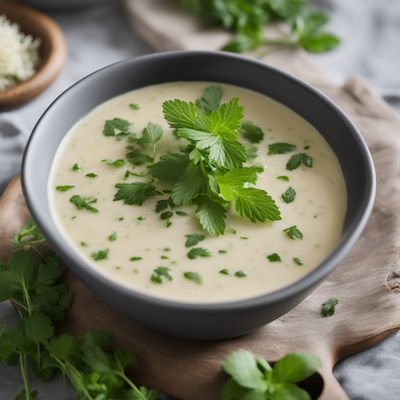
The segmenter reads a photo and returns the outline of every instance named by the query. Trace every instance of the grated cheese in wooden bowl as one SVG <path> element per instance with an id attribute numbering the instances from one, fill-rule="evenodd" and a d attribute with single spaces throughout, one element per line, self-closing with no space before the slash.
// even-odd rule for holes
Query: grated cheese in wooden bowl
<path id="1" fill-rule="evenodd" d="M 40 63 L 39 46 L 40 48 L 40 39 L 24 34 L 20 29 L 19 25 L 15 23 L 11 23 L 4 15 L 0 15 L 0 91 L 13 87 L 19 83 L 28 79 L 34 75 L 38 68 Z"/>

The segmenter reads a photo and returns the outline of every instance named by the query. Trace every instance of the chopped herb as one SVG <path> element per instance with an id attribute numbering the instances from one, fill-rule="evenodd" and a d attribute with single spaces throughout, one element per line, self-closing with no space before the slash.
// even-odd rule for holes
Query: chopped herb
<path id="1" fill-rule="evenodd" d="M 131 256 L 129 260 L 132 261 L 138 261 L 142 260 L 142 257 L 138 256 L 133 256 L 132 258 Z"/>
<path id="2" fill-rule="evenodd" d="M 309 168 L 313 167 L 313 158 L 305 153 L 299 153 L 294 155 L 289 159 L 289 160 L 286 165 L 286 169 L 291 171 L 292 170 L 296 169 L 302 165 L 302 163 L 305 167 Z"/>
<path id="3" fill-rule="evenodd" d="M 71 185 L 60 185 L 62 186 L 58 186 L 57 185 L 56 190 L 61 192 L 65 192 L 72 189 L 73 188 L 75 187 Z"/>
<path id="4" fill-rule="evenodd" d="M 287 203 L 290 203 L 294 201 L 296 196 L 296 192 L 294 188 L 293 190 L 293 187 L 289 187 L 282 195 L 282 199 Z"/>
<path id="5" fill-rule="evenodd" d="M 124 180 L 127 180 L 130 176 L 141 177 L 146 176 L 143 174 L 141 174 L 133 172 L 129 170 L 126 170 L 123 177 Z"/>
<path id="6" fill-rule="evenodd" d="M 105 250 L 100 250 L 91 254 L 91 257 L 96 261 L 105 260 L 103 259 L 108 259 L 109 249 L 103 249 Z"/>
<path id="7" fill-rule="evenodd" d="M 163 200 L 158 200 L 155 207 L 155 212 L 158 213 L 167 209 L 169 205 L 169 200 L 167 199 L 161 199 Z"/>
<path id="8" fill-rule="evenodd" d="M 22 230 L 15 235 L 11 240 L 13 246 L 18 249 L 28 249 L 32 247 L 32 246 L 36 246 L 41 244 L 45 242 L 45 239 L 42 233 L 35 223 L 31 222 L 24 226 Z M 0 269 L 1 272 L 1 266 Z"/>
<path id="9" fill-rule="evenodd" d="M 246 149 L 247 161 L 251 161 L 257 158 L 258 156 L 258 152 L 257 154 L 258 148 L 258 147 L 254 145 L 249 145 L 251 146 L 246 146 Z"/>
<path id="10" fill-rule="evenodd" d="M 284 181 L 289 181 L 289 177 L 287 176 L 278 176 L 277 179 Z"/>
<path id="11" fill-rule="evenodd" d="M 137 142 L 141 145 L 147 145 L 145 144 L 155 145 L 161 138 L 163 134 L 163 130 L 162 130 L 161 126 L 155 124 L 151 122 L 149 122 L 142 132 L 142 137 Z M 153 160 L 155 155 L 153 151 Z"/>
<path id="12" fill-rule="evenodd" d="M 227 229 L 227 232 L 232 234 L 236 234 L 237 233 L 236 229 L 232 228 L 228 228 L 230 229 Z"/>
<path id="13" fill-rule="evenodd" d="M 98 212 L 98 209 L 90 205 L 97 203 L 97 199 L 93 197 L 82 197 L 79 195 L 73 195 L 69 200 L 71 203 L 75 205 L 77 209 L 85 209 L 91 212 L 96 213 Z"/>
<path id="14" fill-rule="evenodd" d="M 337 306 L 339 302 L 338 299 L 334 298 L 330 298 L 322 304 L 321 309 L 321 315 L 324 317 L 328 317 L 334 315 L 336 310 L 336 306 Z"/>
<path id="15" fill-rule="evenodd" d="M 154 196 L 158 193 L 154 185 L 150 182 L 136 182 L 134 183 L 119 183 L 114 186 L 119 189 L 114 197 L 114 201 L 123 200 L 124 204 L 133 205 L 141 205 L 149 198 Z"/>
<path id="16" fill-rule="evenodd" d="M 166 223 L 166 227 L 169 228 L 172 224 L 172 222 L 168 219 Z"/>
<path id="17" fill-rule="evenodd" d="M 248 240 L 249 238 L 245 236 L 240 236 L 240 239 L 244 240 Z"/>
<path id="18" fill-rule="evenodd" d="M 81 241 L 80 244 L 82 247 L 87 247 L 88 245 L 88 243 L 84 241 Z"/>
<path id="19" fill-rule="evenodd" d="M 123 221 L 124 219 L 124 217 L 120 217 L 119 216 L 118 221 Z"/>
<path id="20" fill-rule="evenodd" d="M 285 154 L 293 151 L 296 149 L 296 145 L 291 144 L 287 143 L 274 143 L 268 145 L 268 155 L 281 154 Z"/>
<path id="21" fill-rule="evenodd" d="M 162 255 L 161 254 L 160 259 L 169 259 L 169 257 L 164 255 Z"/>
<path id="22" fill-rule="evenodd" d="M 161 284 L 162 283 L 166 281 L 172 281 L 172 277 L 170 274 L 170 269 L 166 267 L 159 267 L 155 268 L 150 278 L 153 283 Z"/>
<path id="23" fill-rule="evenodd" d="M 107 159 L 103 159 L 102 162 L 110 166 L 112 166 L 118 168 L 125 166 L 125 161 L 122 159 L 113 160 Z"/>
<path id="24" fill-rule="evenodd" d="M 186 247 L 191 247 L 196 245 L 201 241 L 205 239 L 205 237 L 204 235 L 195 233 L 196 234 L 189 234 L 184 236 L 187 238 L 185 244 Z"/>
<path id="25" fill-rule="evenodd" d="M 89 173 L 85 175 L 86 177 L 91 178 L 96 178 L 98 175 L 94 173 Z"/>
<path id="26" fill-rule="evenodd" d="M 166 252 L 168 252 L 172 250 L 168 247 L 166 247 L 162 250 Z"/>
<path id="27" fill-rule="evenodd" d="M 72 166 L 71 170 L 72 169 L 74 171 L 80 171 L 82 170 L 80 166 L 76 163 Z"/>
<path id="28" fill-rule="evenodd" d="M 108 236 L 108 240 L 111 241 L 115 241 L 117 240 L 117 236 L 116 232 L 114 232 Z"/>
<path id="29" fill-rule="evenodd" d="M 279 254 L 275 253 L 273 253 L 269 255 L 268 254 L 267 259 L 271 262 L 281 262 L 281 258 Z"/>
<path id="30" fill-rule="evenodd" d="M 187 257 L 190 259 L 194 259 L 198 257 L 210 257 L 211 255 L 211 254 L 207 249 L 196 247 L 198 248 L 191 248 L 187 254 Z"/>
<path id="31" fill-rule="evenodd" d="M 140 221 L 146 220 L 145 219 L 145 217 L 143 216 L 138 216 L 136 219 Z"/>
<path id="32" fill-rule="evenodd" d="M 201 275 L 195 272 L 187 271 L 189 272 L 184 272 L 183 275 L 186 279 L 190 280 L 198 284 L 200 284 L 202 283 L 202 279 Z"/>
<path id="33" fill-rule="evenodd" d="M 309 145 L 305 145 L 304 148 L 304 150 L 306 150 L 310 149 L 311 146 Z"/>
<path id="34" fill-rule="evenodd" d="M 242 277 L 247 277 L 247 274 L 244 272 L 240 270 L 238 271 L 236 271 L 234 275 L 235 277 L 244 278 Z"/>
<path id="35" fill-rule="evenodd" d="M 224 268 L 225 269 L 222 269 L 218 272 L 223 275 L 228 275 L 230 274 L 228 269 Z"/>
<path id="36" fill-rule="evenodd" d="M 160 214 L 160 219 L 164 220 L 168 220 L 169 219 L 173 216 L 173 212 L 169 211 L 165 211 Z"/>
<path id="37" fill-rule="evenodd" d="M 227 251 L 222 249 L 220 250 L 218 250 L 219 255 L 220 254 L 224 254 L 228 252 Z"/>
<path id="38" fill-rule="evenodd" d="M 303 265 L 303 263 L 300 258 L 296 257 L 293 257 L 293 262 L 298 265 L 301 266 Z"/>
<path id="39" fill-rule="evenodd" d="M 138 104 L 134 103 L 130 103 L 129 105 L 129 109 L 130 108 L 133 110 L 138 110 L 140 108 Z"/>
<path id="40" fill-rule="evenodd" d="M 200 109 L 205 113 L 210 113 L 216 111 L 220 105 L 222 99 L 223 91 L 221 87 L 217 86 L 212 86 L 204 89 L 201 99 L 200 97 L 196 102 L 196 106 Z"/>
<path id="41" fill-rule="evenodd" d="M 240 130 L 240 134 L 251 143 L 258 143 L 263 140 L 264 136 L 264 134 L 260 127 L 259 127 L 255 125 L 251 122 L 247 121 L 242 123 Z"/>
<path id="42" fill-rule="evenodd" d="M 177 210 L 176 213 L 178 216 L 187 216 L 190 215 L 186 212 L 181 210 Z"/>
<path id="43" fill-rule="evenodd" d="M 301 240 L 303 239 L 303 235 L 301 231 L 298 229 L 296 225 L 285 229 L 283 231 L 289 238 L 294 240 L 298 239 Z"/>
<path id="44" fill-rule="evenodd" d="M 152 161 L 154 160 L 149 156 L 136 149 L 132 149 L 132 151 L 128 152 L 126 156 L 129 162 L 135 166 L 139 166 Z"/>
<path id="45" fill-rule="evenodd" d="M 126 135 L 129 133 L 129 129 L 131 125 L 132 124 L 128 121 L 123 119 L 118 118 L 114 118 L 106 121 L 103 130 L 103 134 L 106 136 L 115 136 Z"/>

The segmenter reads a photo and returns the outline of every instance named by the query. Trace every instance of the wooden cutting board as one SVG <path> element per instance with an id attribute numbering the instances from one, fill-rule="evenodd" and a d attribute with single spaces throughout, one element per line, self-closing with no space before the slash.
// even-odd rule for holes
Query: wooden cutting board
<path id="1" fill-rule="evenodd" d="M 117 344 L 137 353 L 141 363 L 136 373 L 136 378 L 140 383 L 159 388 L 163 391 L 184 400 L 214 400 L 223 381 L 220 365 L 226 354 L 238 348 L 245 348 L 272 361 L 288 352 L 301 351 L 319 355 L 324 363 L 321 372 L 325 384 L 314 380 L 316 393 L 323 391 L 319 399 L 328 400 L 348 399 L 332 373 L 333 366 L 343 358 L 371 346 L 400 328 L 400 136 L 400 117 L 372 92 L 366 83 L 359 79 L 352 79 L 343 87 L 334 86 L 312 63 L 308 57 L 300 52 L 272 52 L 267 60 L 290 70 L 315 84 L 344 109 L 361 131 L 371 150 L 376 165 L 378 182 L 377 200 L 370 220 L 362 236 L 344 262 L 304 301 L 290 313 L 246 336 L 232 340 L 209 342 L 197 342 L 168 337 L 147 329 L 125 318 L 103 304 L 68 270 L 64 278 L 76 294 L 69 315 L 62 328 L 75 333 L 81 333 L 88 329 L 107 329 L 113 331 Z M 9 238 L 25 224 L 29 217 L 22 194 L 18 176 L 10 184 L 0 201 L 0 259 L 10 252 Z M 324 318 L 320 316 L 320 305 L 330 297 L 337 297 L 340 301 L 335 316 Z M 146 2 L 150 6 L 161 0 L 135 0 L 131 5 L 141 6 L 147 13 Z M 160 26 L 154 37 L 166 36 L 166 43 L 172 43 Z M 144 18 L 142 13 L 135 13 L 135 22 L 138 17 Z"/>

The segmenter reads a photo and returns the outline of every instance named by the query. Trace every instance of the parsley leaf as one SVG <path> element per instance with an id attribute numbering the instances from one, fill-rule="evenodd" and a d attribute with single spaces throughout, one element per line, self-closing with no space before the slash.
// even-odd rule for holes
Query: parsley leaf
<path id="1" fill-rule="evenodd" d="M 130 103 L 129 106 L 129 108 L 133 109 L 131 110 L 136 110 L 140 109 L 139 105 L 135 103 Z"/>
<path id="2" fill-rule="evenodd" d="M 208 197 L 204 196 L 200 196 L 195 199 L 195 204 L 197 204 L 196 215 L 202 227 L 210 234 L 214 236 L 220 235 L 224 233 L 225 227 L 226 209 L 218 202 Z"/>
<path id="3" fill-rule="evenodd" d="M 291 187 L 290 187 L 282 194 L 282 198 L 286 203 L 290 203 L 294 201 L 296 196 L 296 190 Z"/>
<path id="4" fill-rule="evenodd" d="M 82 170 L 80 166 L 76 163 L 72 166 L 71 170 L 72 168 L 72 170 L 78 172 L 76 171 L 80 171 Z"/>
<path id="5" fill-rule="evenodd" d="M 45 239 L 43 235 L 35 223 L 30 222 L 19 232 L 11 239 L 11 242 L 15 248 L 25 248 L 38 245 L 44 243 Z"/>
<path id="6" fill-rule="evenodd" d="M 99 210 L 91 205 L 97 203 L 97 199 L 94 197 L 82 197 L 79 195 L 73 195 L 69 200 L 71 203 L 75 205 L 77 209 L 85 209 L 96 214 Z"/>
<path id="7" fill-rule="evenodd" d="M 196 234 L 189 234 L 184 236 L 187 238 L 185 244 L 186 247 L 191 247 L 196 245 L 201 241 L 205 239 L 205 237 L 204 235 L 195 233 Z"/>
<path id="8" fill-rule="evenodd" d="M 131 151 L 127 153 L 126 158 L 127 156 L 128 161 L 135 166 L 143 165 L 144 164 L 150 162 L 152 162 L 153 159 L 149 156 L 134 148 L 131 148 Z"/>
<path id="9" fill-rule="evenodd" d="M 161 180 L 170 181 L 175 181 L 184 174 L 187 168 L 190 161 L 187 154 L 179 153 L 173 154 L 167 154 L 160 157 L 160 161 L 150 167 L 150 169 L 152 176 Z"/>
<path id="10" fill-rule="evenodd" d="M 238 272 L 237 270 L 234 274 L 235 277 L 244 278 L 242 277 L 247 277 L 247 274 L 244 272 L 240 270 Z"/>
<path id="11" fill-rule="evenodd" d="M 296 257 L 293 257 L 293 262 L 298 265 L 301 266 L 303 265 L 303 263 L 300 258 Z"/>
<path id="12" fill-rule="evenodd" d="M 172 197 L 174 204 L 178 206 L 188 204 L 204 190 L 205 190 L 205 179 L 204 175 L 199 167 L 191 163 L 187 167 L 185 171 L 178 179 L 172 190 Z"/>
<path id="13" fill-rule="evenodd" d="M 321 309 L 321 315 L 324 317 L 328 317 L 334 315 L 336 310 L 336 306 L 337 306 L 339 302 L 338 299 L 334 298 L 330 298 L 322 304 Z"/>
<path id="14" fill-rule="evenodd" d="M 131 125 L 132 124 L 128 121 L 123 119 L 118 118 L 114 118 L 106 121 L 103 130 L 103 134 L 106 136 L 113 136 L 126 135 L 129 133 L 129 129 Z"/>
<path id="15" fill-rule="evenodd" d="M 73 188 L 75 187 L 71 185 L 62 185 L 60 186 L 56 186 L 56 190 L 61 192 L 65 192 L 72 189 Z"/>
<path id="16" fill-rule="evenodd" d="M 190 259 L 195 259 L 199 257 L 210 257 L 211 255 L 211 253 L 206 249 L 198 247 L 193 247 L 188 251 L 187 256 Z"/>
<path id="17" fill-rule="evenodd" d="M 173 279 L 170 273 L 170 269 L 166 267 L 158 267 L 156 268 L 155 268 L 150 278 L 153 283 L 161 284 L 165 281 L 172 281 Z"/>
<path id="18" fill-rule="evenodd" d="M 114 232 L 108 236 L 108 240 L 111 241 L 116 241 L 117 239 L 117 234 L 118 233 Z"/>
<path id="19" fill-rule="evenodd" d="M 285 154 L 293 151 L 296 149 L 296 145 L 291 144 L 287 143 L 274 143 L 268 145 L 268 155 L 281 154 Z"/>
<path id="20" fill-rule="evenodd" d="M 247 122 L 242 123 L 240 130 L 241 135 L 250 142 L 253 143 L 258 143 L 263 140 L 264 136 L 264 132 L 258 126 L 254 125 L 251 121 L 247 121 Z"/>
<path id="21" fill-rule="evenodd" d="M 303 235 L 301 231 L 298 229 L 296 225 L 285 229 L 283 231 L 289 238 L 294 240 L 298 239 L 301 240 L 303 239 Z"/>
<path id="22" fill-rule="evenodd" d="M 289 181 L 289 177 L 287 176 L 278 176 L 277 179 L 284 181 Z"/>
<path id="23" fill-rule="evenodd" d="M 114 197 L 114 201 L 123 200 L 124 204 L 133 205 L 141 205 L 149 198 L 154 196 L 158 194 L 158 193 L 154 185 L 150 182 L 137 182 L 133 183 L 119 183 L 115 185 L 118 190 Z"/>
<path id="24" fill-rule="evenodd" d="M 202 284 L 203 281 L 201 275 L 195 272 L 187 271 L 188 272 L 184 272 L 183 275 L 186 279 L 190 280 L 198 284 Z"/>
<path id="25" fill-rule="evenodd" d="M 112 161 L 114 160 L 107 159 L 103 159 L 102 162 L 110 166 L 111 166 L 119 168 L 125 166 L 125 161 L 123 159 L 119 159 Z"/>
<path id="26" fill-rule="evenodd" d="M 86 177 L 91 178 L 96 178 L 98 175 L 94 173 L 89 173 L 85 175 Z"/>
<path id="27" fill-rule="evenodd" d="M 142 136 L 138 141 L 141 144 L 154 144 L 158 142 L 161 138 L 163 134 L 163 130 L 162 130 L 161 126 L 155 124 L 151 122 L 149 122 L 145 128 L 144 128 Z"/>
<path id="28" fill-rule="evenodd" d="M 281 258 L 279 254 L 275 253 L 273 253 L 269 255 L 268 254 L 267 259 L 271 262 L 281 262 Z"/>
<path id="29" fill-rule="evenodd" d="M 305 153 L 299 153 L 294 155 L 293 155 L 289 160 L 286 165 L 286 169 L 291 171 L 292 170 L 297 169 L 302 163 L 305 167 L 309 168 L 313 167 L 313 158 Z"/>
<path id="30" fill-rule="evenodd" d="M 187 128 L 196 129 L 199 122 L 199 118 L 200 112 L 198 108 L 194 103 L 190 102 L 186 102 L 181 100 L 176 99 L 174 100 L 168 100 L 163 103 L 163 109 L 164 117 L 172 128 Z"/>
<path id="31" fill-rule="evenodd" d="M 196 106 L 203 112 L 208 113 L 215 111 L 220 105 L 222 99 L 223 91 L 221 87 L 217 86 L 211 86 L 204 89 L 201 99 L 200 97 L 196 102 Z"/>
<path id="32" fill-rule="evenodd" d="M 95 261 L 99 261 L 101 260 L 108 259 L 109 249 L 103 249 L 92 253 L 91 256 Z"/>

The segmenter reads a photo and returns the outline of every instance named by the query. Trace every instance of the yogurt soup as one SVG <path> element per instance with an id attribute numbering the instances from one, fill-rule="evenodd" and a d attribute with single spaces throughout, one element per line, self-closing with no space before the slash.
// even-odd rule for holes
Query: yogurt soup
<path id="1" fill-rule="evenodd" d="M 198 82 L 171 82 L 134 90 L 103 103 L 75 124 L 62 142 L 53 163 L 49 185 L 52 212 L 65 238 L 91 267 L 115 282 L 146 294 L 176 301 L 205 303 L 231 301 L 263 295 L 289 285 L 312 271 L 333 251 L 340 237 L 346 210 L 346 192 L 344 180 L 337 158 L 323 137 L 305 120 L 283 105 L 261 94 L 232 85 Z"/>

